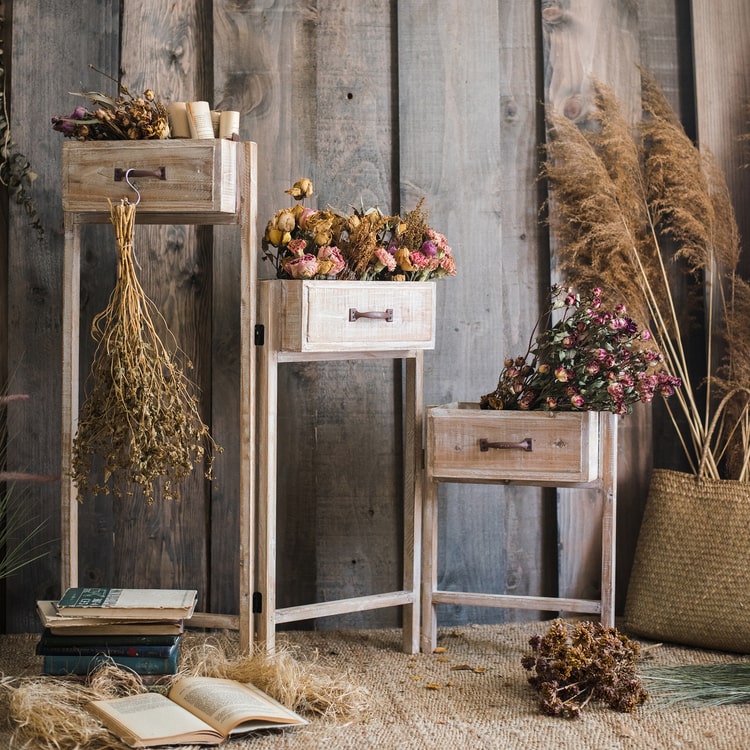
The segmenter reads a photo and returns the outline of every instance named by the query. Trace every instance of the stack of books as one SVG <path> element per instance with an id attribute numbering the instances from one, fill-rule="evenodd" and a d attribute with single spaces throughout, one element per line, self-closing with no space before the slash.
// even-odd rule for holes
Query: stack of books
<path id="1" fill-rule="evenodd" d="M 143 676 L 155 677 L 176 674 L 179 666 L 179 647 L 185 624 L 194 612 L 197 596 L 196 590 L 89 588 L 69 588 L 59 601 L 39 600 L 36 607 L 44 628 L 35 652 L 43 657 L 43 673 L 47 675 L 87 675 L 102 662 L 112 662 Z"/>

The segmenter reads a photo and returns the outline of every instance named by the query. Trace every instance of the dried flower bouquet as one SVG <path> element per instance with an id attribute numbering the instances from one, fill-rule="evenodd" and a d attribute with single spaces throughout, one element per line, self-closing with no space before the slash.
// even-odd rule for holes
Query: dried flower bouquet
<path id="1" fill-rule="evenodd" d="M 599 286 L 623 300 L 636 319 L 649 326 L 668 370 L 682 380 L 673 407 L 666 405 L 693 474 L 709 478 L 750 480 L 750 345 L 746 336 L 746 323 L 750 318 L 750 286 L 737 273 L 740 251 L 739 235 L 724 176 L 709 156 L 702 154 L 690 141 L 656 82 L 644 71 L 642 79 L 643 118 L 637 133 L 633 134 L 611 90 L 597 85 L 596 108 L 582 128 L 558 113 L 550 112 L 548 152 L 543 171 L 551 187 L 551 224 L 560 242 L 561 270 L 566 279 L 583 289 Z M 705 319 L 705 359 L 709 375 L 697 371 L 686 352 L 690 321 L 684 311 Z M 686 279 L 697 296 L 687 306 L 682 300 L 681 291 Z"/>
<path id="2" fill-rule="evenodd" d="M 263 257 L 272 263 L 279 279 L 314 279 L 426 281 L 456 274 L 456 264 L 446 238 L 427 224 L 422 200 L 402 217 L 384 215 L 377 207 L 357 209 L 347 216 L 333 209 L 319 210 L 303 206 L 302 201 L 313 195 L 313 184 L 309 178 L 301 178 L 286 192 L 294 198 L 296 205 L 279 210 L 267 224 L 262 243 Z"/>

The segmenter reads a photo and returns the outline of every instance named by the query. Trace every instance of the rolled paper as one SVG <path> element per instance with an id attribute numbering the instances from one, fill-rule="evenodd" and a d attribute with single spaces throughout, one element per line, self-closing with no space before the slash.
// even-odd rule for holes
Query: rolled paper
<path id="1" fill-rule="evenodd" d="M 231 138 L 235 134 L 239 136 L 239 111 L 222 111 L 220 117 L 219 138 Z"/>
<path id="2" fill-rule="evenodd" d="M 211 119 L 214 138 L 218 138 L 219 136 L 220 124 L 220 111 L 212 110 L 211 113 Z"/>
<path id="3" fill-rule="evenodd" d="M 170 127 L 170 136 L 174 138 L 187 138 L 191 137 L 190 129 L 186 105 L 186 102 L 174 102 L 168 105 L 168 115 Z"/>
<path id="4" fill-rule="evenodd" d="M 210 110 L 208 102 L 205 101 L 187 102 L 188 123 L 189 122 L 191 138 L 206 139 L 213 139 L 214 136 Z"/>

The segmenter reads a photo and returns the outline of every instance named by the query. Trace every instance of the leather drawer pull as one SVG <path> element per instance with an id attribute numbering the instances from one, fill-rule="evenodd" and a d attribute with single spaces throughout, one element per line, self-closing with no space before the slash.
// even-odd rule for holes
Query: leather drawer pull
<path id="1" fill-rule="evenodd" d="M 379 319 L 383 319 L 387 322 L 393 322 L 393 309 L 387 309 L 384 311 L 371 311 L 361 312 L 354 308 L 349 308 L 349 321 L 354 322 L 361 318 Z"/>
<path id="2" fill-rule="evenodd" d="M 526 438 L 519 442 L 490 442 L 485 438 L 480 438 L 479 440 L 480 452 L 488 452 L 490 448 L 495 449 L 517 449 L 529 452 L 533 451 L 533 443 L 532 438 Z"/>

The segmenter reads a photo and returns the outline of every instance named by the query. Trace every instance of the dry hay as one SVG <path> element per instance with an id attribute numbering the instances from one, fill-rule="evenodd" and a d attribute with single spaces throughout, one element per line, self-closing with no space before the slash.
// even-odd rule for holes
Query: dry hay
<path id="1" fill-rule="evenodd" d="M 126 748 L 85 707 L 91 701 L 140 693 L 148 690 L 140 676 L 111 664 L 104 663 L 95 670 L 86 681 L 46 676 L 23 678 L 4 678 L 0 685 L 19 747 L 43 750 L 93 750 Z M 217 638 L 182 651 L 180 675 L 198 675 L 227 678 L 252 683 L 289 708 L 303 714 L 338 719 L 352 718 L 362 713 L 366 705 L 366 690 L 351 684 L 343 675 L 317 663 L 317 655 L 301 657 L 298 650 L 281 645 L 273 655 L 259 648 L 251 655 L 232 655 L 231 639 Z M 166 691 L 174 678 L 169 678 L 162 686 L 153 689 Z"/>

